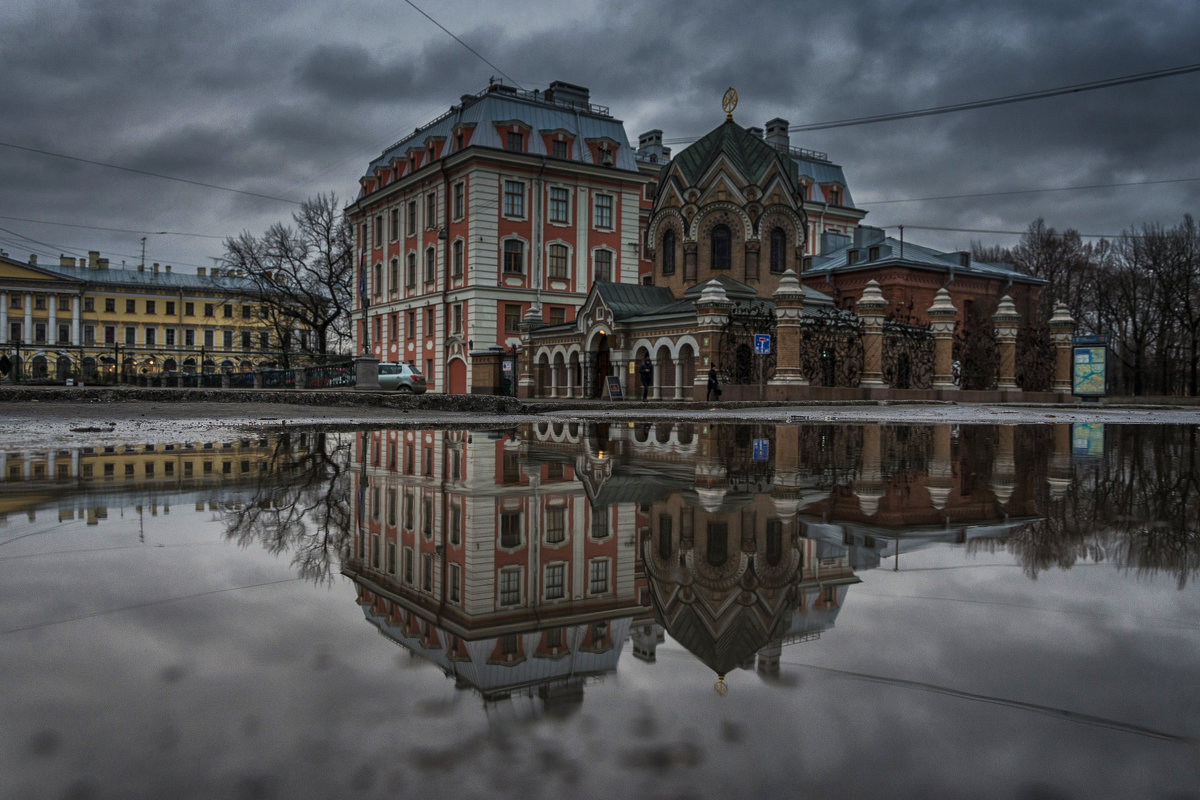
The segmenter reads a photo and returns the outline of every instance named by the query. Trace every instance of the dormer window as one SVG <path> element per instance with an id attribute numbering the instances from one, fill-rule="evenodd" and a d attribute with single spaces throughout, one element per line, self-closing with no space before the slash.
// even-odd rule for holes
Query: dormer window
<path id="1" fill-rule="evenodd" d="M 848 265 L 852 265 L 857 264 L 860 258 L 860 251 L 857 249 L 850 249 L 848 252 Z"/>
<path id="2" fill-rule="evenodd" d="M 601 166 L 612 166 L 614 162 L 612 149 L 605 145 L 601 145 L 598 151 L 599 153 L 599 162 Z"/>
<path id="3" fill-rule="evenodd" d="M 880 257 L 880 250 L 879 246 L 873 246 L 868 249 L 868 261 L 877 261 Z"/>
<path id="4" fill-rule="evenodd" d="M 565 159 L 569 158 L 568 147 L 568 143 L 564 140 L 553 140 L 551 148 L 551 157 L 559 159 Z"/>
<path id="5" fill-rule="evenodd" d="M 509 131 L 506 135 L 505 149 L 509 151 L 518 152 L 524 152 L 524 136 L 522 132 L 518 131 Z"/>

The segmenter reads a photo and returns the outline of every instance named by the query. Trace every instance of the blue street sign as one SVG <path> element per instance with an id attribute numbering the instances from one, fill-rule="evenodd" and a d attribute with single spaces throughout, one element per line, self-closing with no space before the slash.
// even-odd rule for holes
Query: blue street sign
<path id="1" fill-rule="evenodd" d="M 771 338 L 769 334 L 755 334 L 754 338 L 755 354 L 769 354 L 771 349 Z"/>
<path id="2" fill-rule="evenodd" d="M 757 461 L 767 461 L 769 457 L 769 440 L 765 438 L 753 439 L 752 452 L 752 460 Z"/>

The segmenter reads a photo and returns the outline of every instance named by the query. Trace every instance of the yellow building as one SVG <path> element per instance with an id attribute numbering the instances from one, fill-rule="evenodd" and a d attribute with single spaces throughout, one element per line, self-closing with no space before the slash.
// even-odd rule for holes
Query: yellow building
<path id="1" fill-rule="evenodd" d="M 253 284 L 234 270 L 200 269 L 195 273 L 173 272 L 170 265 L 115 269 L 94 250 L 84 260 L 63 256 L 57 265 L 41 265 L 33 254 L 24 262 L 0 252 L 0 355 L 0 377 L 25 380 L 62 380 L 106 381 L 184 373 L 247 372 L 255 368 L 275 365 L 284 349 L 304 351 L 308 346 L 308 332 L 290 325 L 283 333 L 256 298 Z"/>

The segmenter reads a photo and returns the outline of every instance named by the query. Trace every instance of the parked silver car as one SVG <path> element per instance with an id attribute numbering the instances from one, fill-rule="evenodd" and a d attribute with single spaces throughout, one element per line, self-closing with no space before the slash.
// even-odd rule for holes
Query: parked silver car
<path id="1" fill-rule="evenodd" d="M 426 391 L 426 381 L 423 375 L 415 366 L 405 363 L 380 363 L 378 370 L 378 383 L 382 389 L 421 394 Z"/>

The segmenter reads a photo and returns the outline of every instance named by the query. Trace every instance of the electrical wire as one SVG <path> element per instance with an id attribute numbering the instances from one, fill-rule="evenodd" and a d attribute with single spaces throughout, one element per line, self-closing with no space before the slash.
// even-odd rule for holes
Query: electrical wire
<path id="1" fill-rule="evenodd" d="M 404 0 L 406 3 L 469 51 L 486 64 L 498 72 L 510 82 L 519 88 L 524 88 L 501 69 L 490 61 L 410 0 Z"/>
<path id="2" fill-rule="evenodd" d="M 169 235 L 202 238 L 223 239 L 227 236 L 211 235 L 187 232 L 171 231 L 153 231 L 118 228 L 61 222 L 11 216 L 0 215 L 0 219 L 63 227 L 69 227 L 94 230 L 127 233 L 145 235 Z"/>

